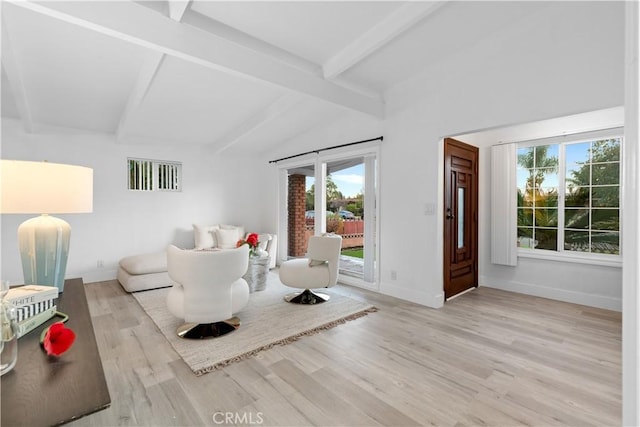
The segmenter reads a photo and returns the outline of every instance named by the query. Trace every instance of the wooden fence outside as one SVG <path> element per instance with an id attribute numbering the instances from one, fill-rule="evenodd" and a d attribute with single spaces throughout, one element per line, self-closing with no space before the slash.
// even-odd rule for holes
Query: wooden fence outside
<path id="1" fill-rule="evenodd" d="M 327 232 L 332 232 L 341 235 L 343 239 L 342 244 L 343 249 L 349 248 L 362 247 L 363 245 L 364 229 L 364 220 L 358 219 L 351 220 L 335 219 L 327 219 Z M 314 218 L 307 218 L 306 220 L 305 247 L 310 236 L 314 234 Z"/>

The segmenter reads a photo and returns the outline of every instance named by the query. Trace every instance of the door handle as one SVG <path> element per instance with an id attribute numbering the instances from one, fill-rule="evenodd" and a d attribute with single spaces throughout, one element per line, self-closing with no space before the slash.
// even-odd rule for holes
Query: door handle
<path id="1" fill-rule="evenodd" d="M 454 219 L 455 217 L 456 216 L 452 215 L 450 207 L 449 209 L 448 207 L 447 212 L 446 219 Z"/>

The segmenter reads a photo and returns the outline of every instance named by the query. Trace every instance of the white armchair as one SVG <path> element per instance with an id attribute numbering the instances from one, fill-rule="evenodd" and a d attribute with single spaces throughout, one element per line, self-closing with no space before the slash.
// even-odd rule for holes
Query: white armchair
<path id="1" fill-rule="evenodd" d="M 239 318 L 232 316 L 245 307 L 249 299 L 249 288 L 242 276 L 247 272 L 249 247 L 245 244 L 239 248 L 221 251 L 202 251 L 182 250 L 172 245 L 167 248 L 167 264 L 169 277 L 175 282 L 170 290 L 166 300 L 169 311 L 175 316 L 188 322 L 178 328 L 177 333 L 181 338 L 207 338 L 221 336 L 233 331 L 240 326 Z"/>
<path id="2" fill-rule="evenodd" d="M 321 288 L 327 288 L 337 285 L 339 261 L 342 242 L 342 237 L 338 235 L 327 235 L 325 236 L 311 236 L 309 239 L 306 258 L 291 259 L 282 263 L 279 270 L 280 281 L 287 286 L 303 289 L 304 291 L 291 294 L 284 297 L 287 302 L 303 304 L 312 304 L 321 303 L 329 300 L 330 296 L 326 294 L 314 292 L 310 289 Z"/>

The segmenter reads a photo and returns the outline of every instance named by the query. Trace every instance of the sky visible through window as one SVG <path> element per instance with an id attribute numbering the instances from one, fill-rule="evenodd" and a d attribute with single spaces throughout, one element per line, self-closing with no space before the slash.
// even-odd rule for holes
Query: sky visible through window
<path id="1" fill-rule="evenodd" d="M 568 176 L 571 171 L 580 169 L 583 164 L 589 161 L 589 142 L 585 142 L 583 143 L 574 143 L 565 145 L 565 159 L 567 174 Z M 549 171 L 545 176 L 543 188 L 557 188 L 559 184 L 557 172 Z M 524 188 L 524 184 L 529 176 L 531 171 L 518 167 L 517 176 L 518 187 Z M 558 158 L 558 145 L 549 145 L 548 157 L 554 157 Z M 569 182 L 565 182 L 568 190 Z"/>
<path id="2" fill-rule="evenodd" d="M 364 163 L 362 163 L 331 174 L 333 181 L 337 186 L 339 191 L 347 198 L 354 197 L 359 193 L 363 192 L 364 182 Z M 314 177 L 307 177 L 306 182 L 306 188 L 308 191 L 315 182 Z"/>

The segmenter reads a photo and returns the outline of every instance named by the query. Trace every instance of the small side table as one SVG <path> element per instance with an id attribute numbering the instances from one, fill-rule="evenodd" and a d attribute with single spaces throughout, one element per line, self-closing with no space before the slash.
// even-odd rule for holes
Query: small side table
<path id="1" fill-rule="evenodd" d="M 257 257 L 249 256 L 249 262 L 247 271 L 243 277 L 247 282 L 251 293 L 264 290 L 266 288 L 268 271 L 269 271 L 270 258 L 268 255 L 263 257 Z"/>

